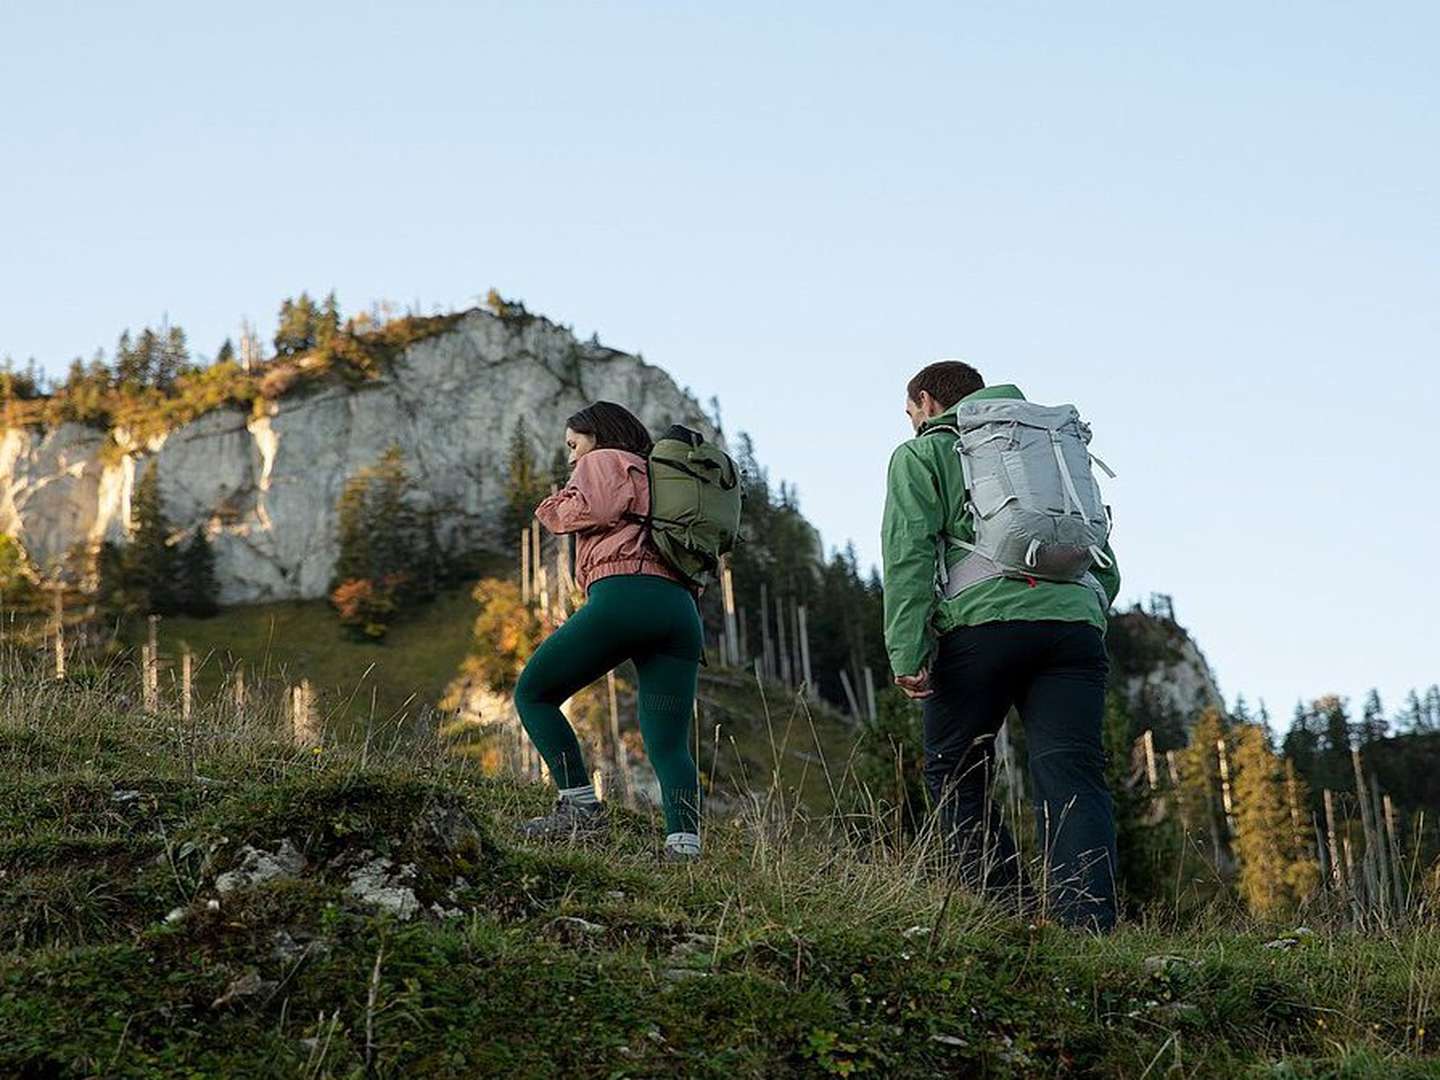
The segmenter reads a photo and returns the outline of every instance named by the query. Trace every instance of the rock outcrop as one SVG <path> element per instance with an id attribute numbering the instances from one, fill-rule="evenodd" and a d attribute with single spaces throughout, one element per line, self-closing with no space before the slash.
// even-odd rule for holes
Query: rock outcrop
<path id="1" fill-rule="evenodd" d="M 270 402 L 262 415 L 221 408 L 139 446 L 121 429 L 111 433 L 68 422 L 52 429 L 10 428 L 0 437 L 0 529 L 18 539 L 33 562 L 43 569 L 55 567 L 75 545 L 125 538 L 132 494 L 144 470 L 156 466 L 165 509 L 180 538 L 203 527 L 213 544 L 223 604 L 323 596 L 336 559 L 336 504 L 347 478 L 378 461 L 387 448 L 398 445 L 424 499 L 441 510 L 442 543 L 453 550 L 497 546 L 507 448 L 518 419 L 524 416 L 540 461 L 548 464 L 567 416 L 595 399 L 625 403 L 654 430 L 676 421 L 716 435 L 696 401 L 664 372 L 634 356 L 575 339 L 569 331 L 543 318 L 507 319 L 477 309 L 463 315 L 447 330 L 409 345 L 385 377 L 355 387 L 333 380 Z"/>
<path id="2" fill-rule="evenodd" d="M 1179 745 L 1197 716 L 1207 707 L 1224 708 L 1224 702 L 1213 671 L 1191 635 L 1174 620 L 1173 609 L 1168 607 L 1148 612 L 1138 608 L 1111 615 L 1107 640 L 1114 665 L 1113 679 L 1133 718 Z"/>

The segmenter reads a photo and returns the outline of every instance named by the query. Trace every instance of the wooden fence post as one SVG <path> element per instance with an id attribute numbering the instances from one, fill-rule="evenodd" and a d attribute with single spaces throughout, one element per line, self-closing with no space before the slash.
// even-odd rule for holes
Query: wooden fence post
<path id="1" fill-rule="evenodd" d="M 556 565 L 556 613 L 558 620 L 563 621 L 568 615 L 569 602 L 568 585 L 569 575 L 568 556 L 568 538 L 562 535 L 557 538 Z"/>
<path id="2" fill-rule="evenodd" d="M 839 673 L 841 683 L 854 721 L 858 724 L 864 719 L 862 714 L 847 670 L 843 666 Z"/>
<path id="3" fill-rule="evenodd" d="M 66 665 L 63 608 L 63 586 L 57 585 L 54 592 L 54 667 L 56 680 L 63 681 L 66 676 Z"/>
<path id="4" fill-rule="evenodd" d="M 1319 815 L 1312 813 L 1312 827 L 1314 835 L 1315 849 L 1321 873 L 1322 885 L 1330 880 L 1332 872 L 1332 867 L 1329 857 L 1324 830 L 1321 825 Z"/>
<path id="5" fill-rule="evenodd" d="M 192 685 L 193 663 L 191 651 L 187 648 L 182 652 L 181 675 L 181 713 L 182 721 L 188 725 L 192 715 Z"/>
<path id="6" fill-rule="evenodd" d="M 739 666 L 741 659 L 739 653 L 738 628 L 736 614 L 733 575 L 729 558 L 725 557 L 721 563 L 722 602 L 724 615 L 724 636 L 722 650 L 722 666 Z"/>
<path id="7" fill-rule="evenodd" d="M 777 628 L 777 644 L 779 659 L 779 671 L 781 682 L 787 686 L 793 685 L 791 664 L 787 641 L 785 611 L 783 599 L 777 595 L 775 601 Z"/>
<path id="8" fill-rule="evenodd" d="M 1026 800 L 1025 781 L 1015 759 L 1014 745 L 1010 737 L 1009 722 L 1008 716 L 998 731 L 996 737 L 996 757 L 1006 779 L 1006 801 L 1009 814 L 1009 829 L 1018 836 L 1018 826 L 1021 808 Z"/>
<path id="9" fill-rule="evenodd" d="M 153 643 L 142 644 L 142 697 L 143 707 L 146 712 L 153 715 L 159 713 L 159 681 L 158 658 L 156 647 Z"/>
<path id="10" fill-rule="evenodd" d="M 628 757 L 628 752 L 621 736 L 618 705 L 617 681 L 613 669 L 607 675 L 607 683 L 610 729 L 616 771 L 620 774 L 620 789 L 627 806 L 634 806 L 633 784 Z"/>
<path id="11" fill-rule="evenodd" d="M 1236 836 L 1236 830 L 1233 812 L 1234 808 L 1230 780 L 1230 775 L 1227 755 L 1224 738 L 1222 737 L 1217 740 L 1217 750 L 1222 791 L 1223 806 L 1228 839 Z"/>
<path id="12" fill-rule="evenodd" d="M 1406 887 L 1403 872 L 1403 856 L 1398 843 L 1398 831 L 1396 827 L 1394 806 L 1390 795 L 1386 793 L 1383 797 L 1383 809 L 1391 866 L 1391 880 L 1394 892 L 1395 908 L 1398 913 L 1404 913 L 1406 905 Z"/>
<path id="13" fill-rule="evenodd" d="M 767 583 L 761 581 L 760 586 L 760 621 L 762 640 L 762 654 L 764 678 L 773 682 L 778 676 L 770 630 L 770 609 Z"/>
<path id="14" fill-rule="evenodd" d="M 292 688 L 291 694 L 292 704 L 292 729 L 295 742 L 300 748 L 312 748 L 321 744 L 321 735 L 314 712 L 313 691 L 309 679 L 302 679 L 300 683 Z"/>
<path id="15" fill-rule="evenodd" d="M 531 556 L 531 600 L 539 605 L 543 605 L 544 579 L 544 570 L 542 557 L 541 528 L 538 520 L 532 520 L 530 528 Z"/>
<path id="16" fill-rule="evenodd" d="M 790 659 L 793 678 L 793 685 L 798 686 L 803 683 L 803 670 L 801 663 L 799 639 L 798 600 L 792 597 L 789 607 L 787 629 L 791 655 Z"/>
<path id="17" fill-rule="evenodd" d="M 802 604 L 797 606 L 797 625 L 800 650 L 800 658 L 805 698 L 814 700 L 815 694 L 814 680 L 812 676 L 810 647 L 806 606 Z"/>
<path id="18" fill-rule="evenodd" d="M 1325 814 L 1327 845 L 1334 887 L 1342 892 L 1345 887 L 1345 878 L 1340 849 L 1337 839 L 1333 793 L 1329 788 L 1323 790 L 1323 802 Z"/>
<path id="19" fill-rule="evenodd" d="M 530 532 L 528 528 L 521 531 L 519 544 L 521 556 L 521 593 L 522 603 L 527 605 L 531 602 L 532 586 L 532 566 Z"/>
<path id="20" fill-rule="evenodd" d="M 1388 884 L 1382 892 L 1380 880 L 1381 868 L 1378 861 L 1379 851 L 1376 823 L 1373 817 L 1369 794 L 1363 772 L 1363 766 L 1359 750 L 1351 747 L 1351 761 L 1355 777 L 1357 798 L 1359 802 L 1362 827 L 1365 839 L 1365 847 L 1362 853 L 1362 875 L 1367 900 L 1372 901 L 1378 899 L 1383 910 L 1388 907 Z"/>

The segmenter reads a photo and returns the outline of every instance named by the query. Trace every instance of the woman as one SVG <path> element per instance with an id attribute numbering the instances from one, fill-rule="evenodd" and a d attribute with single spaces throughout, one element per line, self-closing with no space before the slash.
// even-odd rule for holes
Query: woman
<path id="1" fill-rule="evenodd" d="M 560 792 L 555 812 L 522 825 L 523 833 L 537 837 L 571 836 L 604 828 L 605 820 L 574 732 L 559 708 L 568 698 L 626 660 L 634 660 L 639 676 L 638 713 L 647 756 L 658 775 L 667 830 L 663 856 L 674 861 L 691 860 L 700 855 L 698 774 L 688 746 L 698 667 L 704 645 L 695 597 L 664 564 L 640 520 L 650 509 L 647 461 L 653 442 L 643 424 L 625 408 L 602 400 L 568 418 L 565 434 L 573 476 L 565 488 L 541 502 L 535 516 L 553 534 L 577 534 L 576 583 L 587 592 L 587 602 L 536 649 L 518 681 L 514 701 L 525 729 L 546 762 Z"/>

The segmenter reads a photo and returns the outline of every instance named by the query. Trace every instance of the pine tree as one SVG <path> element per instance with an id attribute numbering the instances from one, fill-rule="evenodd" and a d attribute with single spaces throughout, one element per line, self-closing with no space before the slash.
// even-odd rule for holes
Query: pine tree
<path id="1" fill-rule="evenodd" d="M 152 463 L 140 480 L 132 504 L 132 513 L 134 525 L 133 538 L 126 551 L 125 577 L 129 586 L 139 591 L 139 605 L 145 614 L 171 614 L 177 609 L 177 557 L 174 548 L 169 545 L 170 525 L 164 513 L 159 490 L 158 467 Z"/>
<path id="2" fill-rule="evenodd" d="M 398 446 L 390 446 L 371 472 L 371 483 L 367 498 L 367 515 L 371 538 L 370 546 L 374 575 L 381 580 L 389 579 L 404 600 L 415 598 L 417 594 L 419 564 L 423 556 L 420 517 L 413 504 L 410 479 L 404 465 L 403 453 Z"/>
<path id="3" fill-rule="evenodd" d="M 154 386 L 164 391 L 172 389 L 177 379 L 186 372 L 189 366 L 189 352 L 184 331 L 178 326 L 172 326 L 167 329 L 163 339 L 156 335 L 152 369 L 152 382 Z"/>
<path id="4" fill-rule="evenodd" d="M 1189 823 L 1190 841 L 1207 854 L 1207 861 L 1222 868 L 1229 863 L 1230 855 L 1219 774 L 1217 742 L 1225 733 L 1224 717 L 1218 709 L 1208 708 L 1197 718 L 1191 731 L 1189 745 L 1178 754 L 1181 782 L 1178 794 L 1185 820 Z"/>
<path id="5" fill-rule="evenodd" d="M 507 540 L 518 537 L 520 531 L 529 527 L 535 508 L 548 494 L 550 481 L 538 466 L 525 418 L 521 416 L 517 421 L 512 434 L 507 455 L 505 487 L 505 506 L 501 516 Z"/>
<path id="6" fill-rule="evenodd" d="M 134 354 L 137 376 L 136 387 L 149 387 L 155 384 L 158 363 L 160 356 L 160 343 L 158 337 L 152 329 L 145 327 L 137 337 Z"/>
<path id="7" fill-rule="evenodd" d="M 1312 710 L 1318 718 L 1323 737 L 1318 767 L 1309 779 L 1321 787 L 1339 791 L 1354 789 L 1352 760 L 1352 725 L 1348 713 L 1346 700 L 1334 695 L 1327 695 L 1313 702 Z"/>
<path id="8" fill-rule="evenodd" d="M 1102 737 L 1107 759 L 1106 778 L 1113 800 L 1121 892 L 1130 908 L 1140 910 L 1164 897 L 1177 863 L 1184 855 L 1184 839 L 1179 815 L 1171 808 L 1162 816 L 1157 813 L 1160 794 L 1152 791 L 1144 779 L 1137 781 L 1132 769 L 1133 753 L 1137 736 L 1136 724 L 1122 694 L 1113 688 L 1107 692 Z"/>
<path id="9" fill-rule="evenodd" d="M 1241 894 L 1253 913 L 1263 918 L 1275 918 L 1294 910 L 1313 890 L 1319 879 L 1318 865 L 1309 857 L 1305 840 L 1292 819 L 1283 764 L 1271 750 L 1264 731 L 1254 724 L 1236 726 L 1229 735 L 1235 827 L 1233 846 L 1238 865 L 1238 881 Z"/>
<path id="10" fill-rule="evenodd" d="M 317 344 L 324 345 L 329 343 L 339 332 L 341 324 L 341 317 L 339 303 L 333 290 L 326 296 L 322 310 L 317 313 L 314 336 Z"/>
<path id="11" fill-rule="evenodd" d="M 319 318 L 315 303 L 306 292 L 302 292 L 297 300 L 286 298 L 282 303 L 274 344 L 276 355 L 280 357 L 290 357 L 312 350 L 317 343 L 317 333 Z"/>
<path id="12" fill-rule="evenodd" d="M 1252 722 L 1252 718 L 1244 694 L 1240 692 L 1237 696 L 1234 707 L 1231 713 L 1232 719 L 1238 724 L 1247 724 Z"/>
<path id="13" fill-rule="evenodd" d="M 1411 689 L 1407 694 L 1402 712 L 1396 719 L 1396 727 L 1413 732 L 1420 732 L 1425 729 L 1426 713 L 1418 693 L 1415 689 Z"/>
<path id="14" fill-rule="evenodd" d="M 145 359 L 138 351 L 128 329 L 122 332 L 117 342 L 115 363 L 116 379 L 119 384 L 128 389 L 135 389 L 143 386 L 146 378 Z"/>
<path id="15" fill-rule="evenodd" d="M 371 549 L 367 501 L 370 484 L 369 472 L 363 472 L 346 480 L 337 507 L 337 540 L 338 554 L 332 582 L 332 589 L 345 581 L 372 578 L 374 571 L 374 560 Z"/>
<path id="16" fill-rule="evenodd" d="M 1371 689 L 1366 697 L 1357 734 L 1360 745 L 1362 749 L 1382 740 L 1388 735 L 1388 723 L 1378 690 Z"/>
<path id="17" fill-rule="evenodd" d="M 97 585 L 95 599 L 98 611 L 108 618 L 135 613 L 136 608 L 126 591 L 126 554 L 124 549 L 113 541 L 107 540 L 102 542 L 96 555 L 95 564 Z"/>
<path id="18" fill-rule="evenodd" d="M 1298 772 L 1313 783 L 1317 774 L 1320 752 L 1319 719 L 1312 710 L 1297 702 L 1291 726 L 1283 741 L 1283 756 L 1293 762 Z"/>
<path id="19" fill-rule="evenodd" d="M 213 549 L 202 525 L 196 528 L 179 555 L 179 606 L 184 613 L 197 617 L 210 617 L 218 612 L 219 587 L 215 571 L 215 559 Z"/>
<path id="20" fill-rule="evenodd" d="M 1422 707 L 1422 718 L 1416 727 L 1416 731 L 1427 732 L 1440 731 L 1440 685 L 1432 684 L 1426 691 Z"/>
<path id="21" fill-rule="evenodd" d="M 331 598 L 345 625 L 376 641 L 384 636 L 390 619 L 408 605 L 432 597 L 442 569 L 430 518 L 416 509 L 412 484 L 399 447 L 390 447 L 379 462 L 346 481 L 338 506 L 338 557 L 331 585 Z"/>
<path id="22" fill-rule="evenodd" d="M 229 363 L 233 363 L 236 358 L 235 348 L 230 338 L 227 337 L 222 344 L 216 355 L 215 360 L 215 364 Z"/>

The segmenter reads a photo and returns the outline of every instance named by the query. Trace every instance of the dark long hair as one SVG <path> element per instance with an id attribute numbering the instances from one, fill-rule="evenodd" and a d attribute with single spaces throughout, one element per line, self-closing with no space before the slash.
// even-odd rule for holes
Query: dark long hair
<path id="1" fill-rule="evenodd" d="M 597 401 L 568 418 L 565 425 L 573 432 L 594 436 L 596 448 L 611 448 L 625 450 L 647 458 L 653 447 L 651 435 L 638 418 L 622 406 L 606 401 Z"/>

